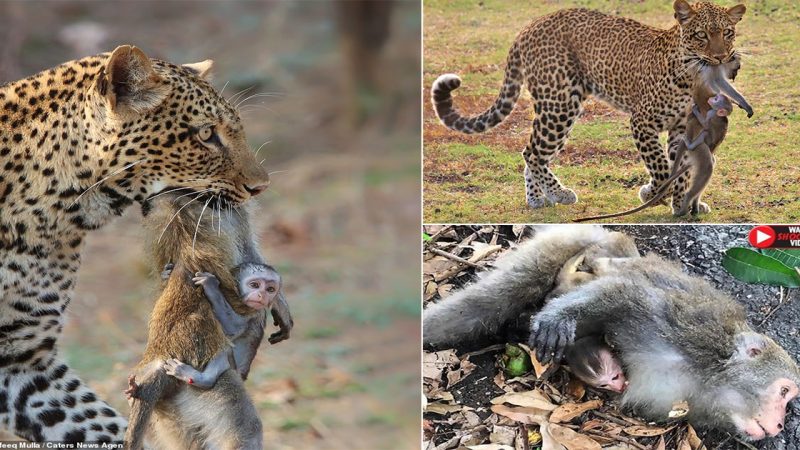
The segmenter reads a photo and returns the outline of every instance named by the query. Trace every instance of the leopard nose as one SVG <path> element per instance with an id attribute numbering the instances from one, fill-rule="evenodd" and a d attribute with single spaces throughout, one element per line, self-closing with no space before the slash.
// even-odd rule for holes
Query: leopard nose
<path id="1" fill-rule="evenodd" d="M 270 183 L 267 180 L 267 182 L 251 186 L 245 185 L 243 185 L 244 189 L 252 196 L 255 196 L 265 191 L 268 187 Z"/>

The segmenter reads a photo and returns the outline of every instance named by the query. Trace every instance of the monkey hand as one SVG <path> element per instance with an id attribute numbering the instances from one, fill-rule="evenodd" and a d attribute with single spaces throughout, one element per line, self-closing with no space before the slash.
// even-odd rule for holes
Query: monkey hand
<path id="1" fill-rule="evenodd" d="M 556 319 L 546 315 L 538 314 L 532 320 L 530 345 L 536 349 L 536 357 L 543 365 L 552 361 L 557 363 L 561 360 L 567 347 L 575 341 L 576 321 L 573 319 Z"/>
<path id="2" fill-rule="evenodd" d="M 162 273 L 161 271 L 161 276 L 162 280 L 166 280 L 169 279 L 174 268 L 174 263 L 167 263 L 164 267 Z"/>
<path id="3" fill-rule="evenodd" d="M 289 316 L 288 321 L 283 317 L 277 314 L 273 314 L 274 321 L 274 325 L 280 327 L 279 331 L 273 333 L 269 336 L 268 340 L 270 344 L 275 344 L 285 340 L 289 339 L 291 330 L 293 326 L 293 320 Z"/>
<path id="4" fill-rule="evenodd" d="M 135 375 L 131 374 L 128 378 L 128 388 L 124 391 L 123 391 L 129 401 L 135 398 L 138 398 L 138 391 L 139 387 L 135 381 Z"/>
<path id="5" fill-rule="evenodd" d="M 218 278 L 213 274 L 205 272 L 197 272 L 192 280 L 197 286 L 201 286 L 211 288 L 218 288 L 220 284 Z"/>

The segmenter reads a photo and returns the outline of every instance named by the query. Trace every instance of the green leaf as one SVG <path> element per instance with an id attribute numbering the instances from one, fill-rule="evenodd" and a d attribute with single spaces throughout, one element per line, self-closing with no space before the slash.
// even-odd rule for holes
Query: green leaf
<path id="1" fill-rule="evenodd" d="M 746 248 L 732 248 L 727 250 L 721 263 L 731 275 L 740 280 L 746 282 L 788 287 L 800 287 L 800 274 L 785 265 L 779 260 Z"/>
<path id="2" fill-rule="evenodd" d="M 766 249 L 762 250 L 762 254 L 764 254 L 780 261 L 788 267 L 793 268 L 800 267 L 800 249 Z"/>
<path id="3" fill-rule="evenodd" d="M 424 241 L 429 241 L 431 240 L 431 236 L 430 236 L 426 233 L 422 233 L 423 237 L 422 235 Z"/>

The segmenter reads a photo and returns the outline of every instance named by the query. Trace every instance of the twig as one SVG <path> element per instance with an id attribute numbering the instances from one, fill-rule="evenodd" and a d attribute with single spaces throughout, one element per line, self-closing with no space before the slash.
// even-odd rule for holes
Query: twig
<path id="1" fill-rule="evenodd" d="M 431 236 L 429 241 L 427 242 L 435 242 L 445 233 L 453 229 L 453 225 L 447 225 Z"/>
<path id="2" fill-rule="evenodd" d="M 518 424 L 520 425 L 522 436 L 523 450 L 530 450 L 529 443 L 527 426 L 523 423 Z"/>
<path id="3" fill-rule="evenodd" d="M 594 410 L 590 411 L 595 415 L 599 417 L 615 423 L 624 426 L 636 425 L 635 424 L 613 416 Z"/>
<path id="4" fill-rule="evenodd" d="M 720 442 L 714 449 L 715 450 L 721 449 L 723 445 L 728 442 L 731 438 L 731 437 L 729 434 L 725 439 Z"/>
<path id="5" fill-rule="evenodd" d="M 622 436 L 617 435 L 613 435 L 605 433 L 595 430 L 583 430 L 587 433 L 592 434 L 603 437 L 607 439 L 619 441 L 633 446 L 641 450 L 649 450 L 649 448 L 644 446 L 633 439 Z"/>
<path id="6" fill-rule="evenodd" d="M 496 344 L 491 346 L 478 350 L 466 353 L 459 357 L 460 361 L 470 357 L 479 355 L 487 353 L 505 348 L 505 344 Z"/>
<path id="7" fill-rule="evenodd" d="M 756 450 L 758 449 L 749 443 L 735 436 L 733 438 L 740 444 L 742 445 L 749 450 Z"/>
<path id="8" fill-rule="evenodd" d="M 461 264 L 468 265 L 474 267 L 480 267 L 479 265 L 460 257 L 453 254 L 437 248 L 433 246 L 429 246 L 428 250 L 436 254 L 452 260 L 457 262 Z"/>
<path id="9" fill-rule="evenodd" d="M 782 306 L 786 303 L 789 303 L 788 299 L 789 295 L 787 292 L 786 294 L 783 286 L 779 286 L 779 304 L 767 314 L 764 318 L 757 326 L 760 327 Z"/>

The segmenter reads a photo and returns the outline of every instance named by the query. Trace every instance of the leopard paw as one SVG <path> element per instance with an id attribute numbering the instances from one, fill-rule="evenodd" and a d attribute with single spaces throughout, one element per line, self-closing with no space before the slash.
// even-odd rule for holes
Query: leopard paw
<path id="1" fill-rule="evenodd" d="M 576 193 L 572 190 L 567 188 L 563 188 L 547 194 L 547 199 L 555 204 L 560 204 L 567 205 L 576 203 L 578 201 L 578 197 Z"/>

